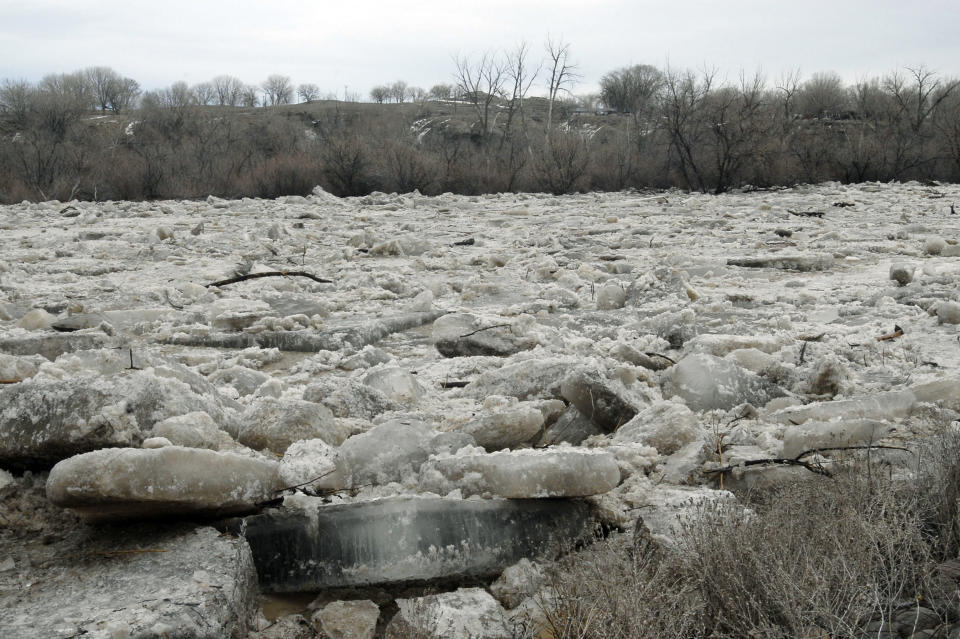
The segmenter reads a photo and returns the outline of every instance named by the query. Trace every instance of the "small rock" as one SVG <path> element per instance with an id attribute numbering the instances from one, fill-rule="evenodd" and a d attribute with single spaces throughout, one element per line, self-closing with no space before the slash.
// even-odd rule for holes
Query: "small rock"
<path id="1" fill-rule="evenodd" d="M 914 275 L 915 267 L 912 265 L 901 263 L 895 263 L 890 266 L 889 273 L 889 279 L 897 282 L 899 286 L 904 286 L 912 282 Z"/>

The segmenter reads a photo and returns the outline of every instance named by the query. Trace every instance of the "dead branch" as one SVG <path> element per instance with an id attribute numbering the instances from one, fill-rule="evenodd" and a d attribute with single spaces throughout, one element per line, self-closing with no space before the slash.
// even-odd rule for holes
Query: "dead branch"
<path id="1" fill-rule="evenodd" d="M 788 209 L 787 208 L 787 212 L 792 215 L 804 217 L 816 217 L 821 218 L 825 215 L 823 211 L 796 211 Z"/>
<path id="2" fill-rule="evenodd" d="M 644 354 L 650 357 L 659 357 L 668 361 L 672 363 L 672 364 L 676 364 L 676 361 L 669 357 L 665 355 L 659 353 L 653 352 L 645 352 Z"/>
<path id="3" fill-rule="evenodd" d="M 303 487 L 319 480 L 333 473 L 336 469 L 327 472 L 319 476 L 302 483 L 295 485 L 282 488 L 275 490 L 274 493 L 285 492 L 283 491 L 297 489 Z"/>
<path id="4" fill-rule="evenodd" d="M 0 384 L 13 384 L 22 382 L 22 380 L 20 379 L 0 379 Z"/>
<path id="5" fill-rule="evenodd" d="M 888 334 L 882 335 L 876 338 L 876 341 L 883 341 L 895 339 L 902 336 L 904 333 L 902 328 L 896 325 L 893 332 Z"/>
<path id="6" fill-rule="evenodd" d="M 459 336 L 458 339 L 462 339 L 480 332 L 497 328 L 508 328 L 511 326 L 508 324 L 501 324 L 497 325 L 489 326 L 484 328 L 478 329 L 469 333 L 465 334 Z"/>
<path id="7" fill-rule="evenodd" d="M 319 283 L 334 283 L 333 281 L 320 278 L 312 274 L 301 271 L 273 271 L 267 272 L 251 273 L 206 284 L 205 287 L 222 286 L 253 279 L 268 277 L 283 277 L 292 276 L 305 277 Z"/>
<path id="8" fill-rule="evenodd" d="M 450 381 L 445 381 L 440 384 L 441 389 L 456 388 L 462 388 L 467 386 L 471 382 L 464 380 L 452 380 Z"/>
<path id="9" fill-rule="evenodd" d="M 788 465 L 800 466 L 816 474 L 831 477 L 831 473 L 820 465 L 811 463 L 803 460 L 804 457 L 819 453 L 837 451 L 883 449 L 911 452 L 909 449 L 897 446 L 874 445 L 858 446 L 826 447 L 805 450 L 793 458 L 768 458 L 744 461 L 735 465 L 730 465 L 704 471 L 707 474 L 724 474 L 740 468 L 755 466 Z"/>

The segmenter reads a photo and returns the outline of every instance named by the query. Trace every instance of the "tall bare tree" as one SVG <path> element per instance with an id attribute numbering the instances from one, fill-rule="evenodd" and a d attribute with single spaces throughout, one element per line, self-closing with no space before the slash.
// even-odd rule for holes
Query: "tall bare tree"
<path id="1" fill-rule="evenodd" d="M 235 77 L 227 75 L 219 75 L 211 80 L 216 96 L 218 105 L 223 106 L 238 106 L 241 102 L 242 95 L 244 90 L 244 85 L 242 81 Z"/>
<path id="2" fill-rule="evenodd" d="M 290 104 L 293 99 L 294 90 L 290 77 L 279 74 L 272 74 L 262 83 L 261 88 L 264 90 L 265 102 L 271 106 Z"/>
<path id="3" fill-rule="evenodd" d="M 457 84 L 474 107 L 481 140 L 484 144 L 488 141 L 492 131 L 491 115 L 497 99 L 503 97 L 503 88 L 506 76 L 506 65 L 501 56 L 493 52 L 485 52 L 476 63 L 466 56 L 455 58 Z"/>
<path id="4" fill-rule="evenodd" d="M 548 57 L 547 61 L 548 79 L 548 108 L 546 136 L 549 141 L 552 128 L 554 108 L 558 95 L 562 93 L 569 93 L 569 86 L 580 77 L 576 65 L 570 62 L 570 45 L 562 40 L 554 41 L 552 37 L 548 36 L 545 46 Z"/>

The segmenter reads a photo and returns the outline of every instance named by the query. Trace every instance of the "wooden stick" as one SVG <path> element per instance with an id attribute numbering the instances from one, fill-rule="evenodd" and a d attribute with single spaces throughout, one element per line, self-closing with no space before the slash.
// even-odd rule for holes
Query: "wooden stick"
<path id="1" fill-rule="evenodd" d="M 835 451 L 854 450 L 886 449 L 913 452 L 906 448 L 896 446 L 876 445 L 867 445 L 865 446 L 854 446 L 828 447 L 805 450 L 793 458 L 771 458 L 748 460 L 735 465 L 730 465 L 704 471 L 705 474 L 727 473 L 738 468 L 763 465 L 797 465 L 817 474 L 828 476 L 833 476 L 830 472 L 821 466 L 812 464 L 803 460 L 803 458 L 816 453 Z"/>
<path id="2" fill-rule="evenodd" d="M 204 286 L 208 288 L 214 286 L 223 286 L 248 280 L 266 277 L 279 277 L 294 276 L 305 277 L 319 283 L 334 283 L 333 281 L 320 278 L 312 274 L 301 271 L 274 271 L 272 272 L 264 272 L 247 274 L 210 283 Z"/>

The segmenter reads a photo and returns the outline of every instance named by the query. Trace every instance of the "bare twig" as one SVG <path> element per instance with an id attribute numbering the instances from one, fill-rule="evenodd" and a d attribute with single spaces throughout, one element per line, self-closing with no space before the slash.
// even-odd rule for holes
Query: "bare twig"
<path id="1" fill-rule="evenodd" d="M 659 357 L 668 361 L 672 363 L 672 364 L 676 364 L 676 361 L 669 357 L 665 355 L 659 353 L 653 352 L 645 352 L 644 354 L 650 357 Z"/>
<path id="2" fill-rule="evenodd" d="M 321 479 L 333 473 L 337 469 L 333 469 L 319 476 L 302 483 L 295 485 L 282 488 L 275 490 L 274 493 L 284 492 L 283 491 L 296 489 L 308 485 Z"/>
<path id="3" fill-rule="evenodd" d="M 784 465 L 791 465 L 800 466 L 816 474 L 827 476 L 832 476 L 830 472 L 818 464 L 812 464 L 803 460 L 803 458 L 817 453 L 837 451 L 883 449 L 913 452 L 906 448 L 896 446 L 876 445 L 827 447 L 806 450 L 792 458 L 768 458 L 745 461 L 735 465 L 730 465 L 704 471 L 707 474 L 724 474 L 740 468 L 755 466 Z"/>
<path id="4" fill-rule="evenodd" d="M 207 288 L 215 286 L 223 286 L 248 280 L 266 277 L 283 277 L 292 276 L 305 277 L 319 283 L 334 283 L 333 281 L 320 278 L 310 273 L 299 271 L 273 271 L 269 272 L 252 273 L 210 283 L 205 285 Z"/>
<path id="5" fill-rule="evenodd" d="M 497 328 L 508 328 L 511 326 L 508 324 L 499 324 L 478 329 L 469 333 L 465 334 L 459 336 L 458 339 L 462 339 L 480 332 Z"/>

